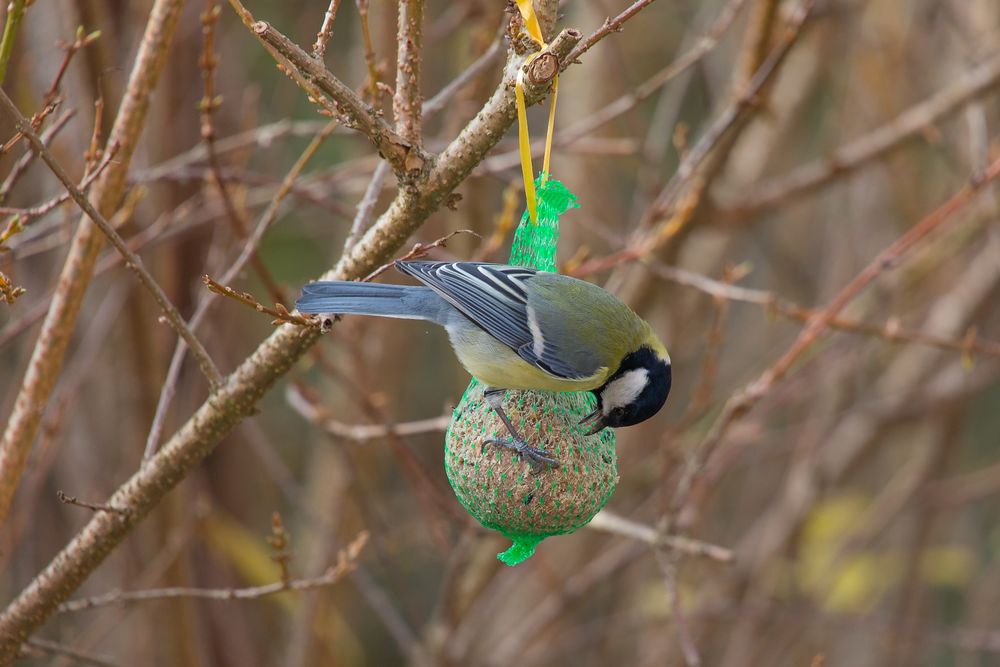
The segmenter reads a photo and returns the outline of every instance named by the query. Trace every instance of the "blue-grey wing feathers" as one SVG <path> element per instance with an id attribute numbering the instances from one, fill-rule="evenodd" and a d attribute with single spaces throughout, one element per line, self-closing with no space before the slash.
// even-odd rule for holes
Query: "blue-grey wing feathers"
<path id="1" fill-rule="evenodd" d="M 528 282 L 540 273 L 536 270 L 525 267 L 472 262 L 400 262 L 396 263 L 397 268 L 428 286 L 479 327 L 516 352 L 521 358 L 552 375 L 568 379 L 577 379 L 590 376 L 596 369 L 581 369 L 568 364 L 559 357 L 559 347 L 547 339 L 529 300 Z"/>

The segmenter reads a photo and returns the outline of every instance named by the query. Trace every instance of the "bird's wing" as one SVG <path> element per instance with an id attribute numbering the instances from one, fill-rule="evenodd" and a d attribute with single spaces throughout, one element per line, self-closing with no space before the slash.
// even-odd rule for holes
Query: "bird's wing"
<path id="1" fill-rule="evenodd" d="M 587 372 L 562 361 L 551 344 L 547 345 L 537 317 L 529 306 L 526 282 L 538 274 L 536 270 L 524 267 L 471 262 L 448 262 L 397 261 L 396 265 L 399 270 L 415 278 L 433 290 L 483 330 L 516 352 L 526 361 L 547 373 L 563 379 L 580 379 L 591 376 L 593 371 Z"/>

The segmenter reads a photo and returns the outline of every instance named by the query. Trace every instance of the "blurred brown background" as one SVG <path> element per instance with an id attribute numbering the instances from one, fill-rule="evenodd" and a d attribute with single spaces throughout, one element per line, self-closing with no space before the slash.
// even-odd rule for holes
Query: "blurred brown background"
<path id="1" fill-rule="evenodd" d="M 66 648 L 121 665 L 510 664 L 903 665 L 970 666 L 1000 664 L 1000 540 L 996 501 L 1000 491 L 1000 200 L 988 189 L 884 274 L 842 313 L 842 326 L 820 340 L 718 444 L 686 493 L 677 492 L 726 402 L 778 360 L 803 326 L 792 305 L 820 309 L 881 250 L 969 181 L 996 149 L 1000 72 L 1000 6 L 993 0 L 834 0 L 818 3 L 800 30 L 786 36 L 796 3 L 659 0 L 591 50 L 561 77 L 553 172 L 579 196 L 581 208 L 563 217 L 560 259 L 625 298 L 660 331 L 672 354 L 675 383 L 668 406 L 655 420 L 618 432 L 621 483 L 610 504 L 612 532 L 589 529 L 545 541 L 531 560 L 512 570 L 494 560 L 507 543 L 465 518 L 443 475 L 441 430 L 388 438 L 361 426 L 446 416 L 468 382 L 441 332 L 419 323 L 348 318 L 318 344 L 324 360 L 308 356 L 96 572 L 74 597 L 156 587 L 241 588 L 274 582 L 281 574 L 266 539 L 277 511 L 290 538 L 291 577 L 317 576 L 362 529 L 371 535 L 352 575 L 330 587 L 245 601 L 153 600 L 57 614 L 37 635 L 62 647 L 35 646 L 25 664 L 74 664 Z M 57 490 L 93 503 L 107 498 L 139 465 L 176 338 L 110 248 L 105 250 L 6 525 L 0 526 L 0 601 L 14 597 L 86 521 L 91 511 L 58 502 Z M 128 181 L 134 209 L 121 226 L 185 317 L 205 295 L 201 275 L 220 276 L 241 248 L 201 148 L 201 1 L 186 5 Z M 148 14 L 150 2 L 38 0 L 27 8 L 3 87 L 25 113 L 36 113 L 78 25 L 102 35 L 73 58 L 48 126 L 72 109 L 51 150 L 79 178 L 94 123 L 94 99 L 103 94 L 106 137 Z M 240 213 L 255 222 L 307 142 L 327 123 L 225 5 L 216 28 L 218 110 L 213 115 L 224 179 Z M 378 160 L 368 140 L 339 128 L 320 146 L 264 238 L 259 255 L 290 306 L 299 287 L 334 264 Z M 6 242 L 0 270 L 28 291 L 12 304 L 0 303 L 0 415 L 9 414 L 79 211 L 67 202 Z M 506 259 L 510 220 L 523 206 L 513 130 L 460 188 L 456 209 L 436 212 L 412 242 L 470 228 L 431 257 Z M 662 222 L 655 203 L 684 154 L 744 90 L 761 59 L 789 37 L 791 50 L 728 139 L 717 146 L 696 209 L 660 244 L 650 262 L 600 266 L 641 225 Z M 427 1 L 422 92 L 428 99 L 488 49 L 510 17 L 500 0 Z M 273 329 L 268 316 L 220 298 L 199 333 L 222 372 L 231 371 Z M 439 151 L 478 110 L 499 80 L 505 43 L 496 59 L 423 124 L 427 148 Z M 325 60 L 331 71 L 360 92 L 371 87 L 357 4 L 342 0 Z M 308 49 L 328 3 L 249 1 L 248 9 Z M 395 70 L 396 4 L 373 1 L 368 16 L 375 67 L 391 87 Z M 589 34 L 627 5 L 609 0 L 570 0 L 558 24 Z M 205 382 L 189 359 L 163 429 L 169 436 L 206 397 Z M 49 171 L 37 161 L 1 204 L 32 207 L 62 192 Z M 730 564 L 649 544 L 657 527 L 734 550 Z M 260 272 L 250 265 L 232 285 L 273 304 Z M 769 7 L 774 12 L 754 60 L 754 30 Z M 547 105 L 530 110 L 533 137 L 543 136 Z M 397 187 L 391 173 L 373 211 L 385 209 Z M 25 145 L 0 158 L 0 177 L 7 177 Z M 662 75 L 678 58 L 688 68 Z"/>

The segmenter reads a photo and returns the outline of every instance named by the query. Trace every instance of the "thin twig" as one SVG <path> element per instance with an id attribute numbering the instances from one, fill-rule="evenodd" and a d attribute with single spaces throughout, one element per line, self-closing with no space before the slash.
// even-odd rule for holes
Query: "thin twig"
<path id="1" fill-rule="evenodd" d="M 60 371 L 104 238 L 100 230 L 83 215 L 78 224 L 61 269 L 53 297 L 48 306 L 45 319 L 34 344 L 29 362 L 0 442 L 0 524 L 7 516 L 13 495 L 19 483 L 43 414 Z M 90 194 L 97 210 L 112 216 L 121 201 L 127 171 L 146 120 L 150 99 L 167 58 L 167 47 L 172 39 L 181 7 L 181 0 L 154 0 L 107 144 L 120 146 L 117 157 L 94 185 Z M 28 634 L 23 627 L 16 630 L 0 631 L 0 664 L 11 659 Z M 51 605 L 43 596 L 35 601 Z"/>
<path id="2" fill-rule="evenodd" d="M 43 105 L 39 111 L 32 115 L 31 122 L 33 128 L 37 130 L 40 129 L 45 119 L 55 111 L 61 105 L 61 100 L 55 99 Z M 24 136 L 22 132 L 18 131 L 0 147 L 0 156 L 4 155 L 13 149 Z"/>
<path id="3" fill-rule="evenodd" d="M 200 406 L 170 440 L 110 497 L 113 504 L 123 503 L 136 512 L 127 519 L 109 520 L 106 513 L 96 513 L 89 522 L 0 614 L 0 659 L 16 654 L 19 645 L 52 614 L 55 610 L 135 527 L 146 514 L 246 416 L 269 388 L 318 340 L 320 334 L 294 327 L 279 327 L 232 374 L 225 387 Z M 512 83 L 526 56 L 512 52 L 503 79 L 480 111 L 436 159 L 416 192 L 398 193 L 395 201 L 365 235 L 324 279 L 355 279 L 365 275 L 391 256 L 433 211 L 440 207 L 517 118 Z M 551 42 L 548 52 L 558 59 L 564 58 L 580 39 L 578 31 L 564 30 Z M 527 78 L 524 93 L 528 104 L 536 104 L 547 94 L 552 80 Z"/>
<path id="4" fill-rule="evenodd" d="M 221 11 L 215 0 L 207 0 L 206 10 L 201 16 L 203 39 L 203 48 L 199 63 L 203 80 L 203 97 L 199 104 L 199 112 L 201 123 L 200 133 L 206 147 L 206 152 L 211 173 L 211 180 L 215 185 L 221 199 L 226 218 L 237 237 L 242 240 L 248 236 L 248 224 L 243 213 L 237 207 L 228 188 L 223 172 L 222 164 L 216 150 L 216 135 L 214 121 L 214 111 L 222 105 L 222 97 L 216 94 L 215 81 L 215 73 L 218 66 L 218 58 L 215 53 L 215 30 Z M 284 301 L 285 295 L 256 249 L 249 257 L 249 261 L 260 279 L 276 301 Z"/>
<path id="5" fill-rule="evenodd" d="M 286 174 L 278 190 L 261 216 L 253 232 L 245 241 L 241 253 L 219 281 L 224 284 L 233 282 L 256 251 L 264 235 L 276 218 L 283 202 L 308 162 L 338 124 L 336 121 L 329 121 L 323 130 L 316 135 Z M 177 342 L 162 388 L 144 450 L 143 461 L 149 460 L 157 450 L 168 410 L 175 394 L 187 348 L 182 340 Z M 189 322 L 193 330 L 197 330 L 207 315 L 215 300 L 211 294 L 207 294 L 198 304 Z"/>
<path id="6" fill-rule="evenodd" d="M 953 84 L 908 109 L 874 130 L 836 149 L 826 157 L 800 166 L 783 175 L 745 188 L 748 196 L 738 201 L 721 205 L 720 219 L 724 221 L 738 221 L 752 217 L 761 212 L 815 191 L 866 166 L 890 152 L 938 121 L 997 86 L 1000 81 L 1000 54 L 995 56 L 961 75 Z"/>
<path id="7" fill-rule="evenodd" d="M 56 495 L 59 501 L 65 504 L 73 505 L 96 511 L 102 511 L 116 513 L 128 516 L 128 511 L 124 509 L 104 504 L 91 503 L 79 500 L 76 496 L 71 496 L 60 490 L 57 490 Z"/>
<path id="8" fill-rule="evenodd" d="M 32 116 L 31 121 L 32 128 L 37 131 L 41 129 L 42 124 L 47 116 L 51 114 L 59 105 L 58 95 L 62 80 L 74 55 L 80 50 L 96 41 L 101 35 L 100 31 L 94 31 L 86 35 L 81 25 L 77 30 L 74 41 L 63 46 L 64 54 L 63 59 L 51 84 L 44 94 L 41 104 L 41 109 Z M 0 155 L 7 154 L 24 135 L 19 131 L 0 148 Z"/>
<path id="9" fill-rule="evenodd" d="M 324 59 L 327 45 L 332 35 L 333 25 L 337 12 L 340 0 L 331 0 L 324 15 L 323 21 L 312 49 L 313 57 L 322 60 Z"/>
<path id="10" fill-rule="evenodd" d="M 613 18 L 607 18 L 601 28 L 579 43 L 570 53 L 562 65 L 562 69 L 566 68 L 568 64 L 577 62 L 580 57 L 597 43 L 612 33 L 621 31 L 624 23 L 635 16 L 655 0 L 637 0 L 634 3 Z"/>
<path id="11" fill-rule="evenodd" d="M 302 137 L 313 137 L 329 123 L 329 119 L 292 121 L 284 119 L 217 140 L 215 147 L 218 156 L 250 147 L 266 148 L 273 145 L 277 140 L 287 136 Z M 137 182 L 149 182 L 159 180 L 186 167 L 207 161 L 207 147 L 202 140 L 185 152 L 145 169 L 136 169 L 130 177 Z"/>
<path id="12" fill-rule="evenodd" d="M 422 108 L 422 113 L 425 118 L 435 114 L 444 108 L 449 100 L 460 90 L 482 73 L 488 71 L 502 53 L 502 36 L 503 32 L 502 27 L 497 37 L 485 52 L 429 100 L 424 101 Z"/>
<path id="13" fill-rule="evenodd" d="M 703 275 L 647 258 L 641 262 L 650 271 L 661 278 L 700 291 L 717 299 L 722 299 L 761 306 L 770 314 L 776 314 L 797 322 L 805 323 L 818 314 L 820 310 L 803 307 L 772 292 L 727 284 Z M 970 357 L 976 355 L 1000 357 L 1000 342 L 981 338 L 974 329 L 970 329 L 962 339 L 953 339 L 902 327 L 897 317 L 889 316 L 882 325 L 861 322 L 838 315 L 830 321 L 829 328 L 878 338 L 893 343 L 914 343 L 956 352 Z"/>
<path id="14" fill-rule="evenodd" d="M 588 525 L 592 529 L 616 534 L 643 542 L 651 546 L 673 550 L 687 555 L 703 557 L 723 563 L 731 563 L 734 559 L 733 551 L 724 547 L 677 535 L 666 534 L 650 526 L 632 520 L 605 509 L 598 512 Z"/>
<path id="15" fill-rule="evenodd" d="M 758 97 L 789 54 L 815 4 L 815 0 L 803 0 L 796 7 L 789 20 L 778 43 L 756 71 L 747 86 L 727 108 L 720 114 L 696 143 L 684 156 L 674 175 L 660 192 L 650 210 L 650 217 L 666 216 L 673 207 L 679 194 L 683 191 L 685 183 L 689 181 L 712 153 L 715 147 L 760 101 Z"/>
<path id="16" fill-rule="evenodd" d="M 9 173 L 0 186 L 0 205 L 6 200 L 16 183 L 33 162 L 37 154 L 33 151 L 26 151 L 16 162 Z M 53 123 L 42 132 L 41 139 L 46 145 L 50 145 L 58 133 L 75 114 L 75 110 L 70 109 L 58 116 Z"/>
<path id="17" fill-rule="evenodd" d="M 404 255 L 379 267 L 362 279 L 363 282 L 371 281 L 389 269 L 398 261 L 405 261 L 425 256 L 430 250 L 440 247 L 445 247 L 450 239 L 455 236 L 462 233 L 470 234 L 478 238 L 482 238 L 477 232 L 467 229 L 458 229 L 428 244 L 418 242 Z"/>
<path id="18" fill-rule="evenodd" d="M 694 641 L 691 635 L 677 585 L 679 560 L 661 548 L 656 548 L 653 553 L 663 576 L 665 590 L 672 615 L 672 623 L 687 667 L 700 667 L 701 659 Z"/>
<path id="19" fill-rule="evenodd" d="M 281 581 L 255 587 L 214 589 L 181 587 L 173 587 L 133 591 L 112 591 L 102 595 L 68 601 L 58 606 L 58 613 L 74 612 L 112 605 L 182 598 L 191 598 L 221 601 L 252 600 L 288 591 L 307 591 L 331 586 L 339 582 L 344 575 L 353 571 L 356 567 L 356 560 L 369 539 L 368 531 L 362 531 L 354 540 L 338 553 L 337 560 L 322 575 L 310 578 Z"/>
<path id="20" fill-rule="evenodd" d="M 79 651 L 56 642 L 35 637 L 28 639 L 25 643 L 25 648 L 44 655 L 67 658 L 79 663 L 96 667 L 118 667 L 118 664 L 108 659 Z"/>
<path id="21" fill-rule="evenodd" d="M 31 128 L 29 122 L 0 88 L 0 104 L 60 181 L 75 201 L 127 261 L 126 265 L 130 268 L 159 305 L 171 327 L 191 347 L 201 369 L 214 390 L 220 386 L 223 379 L 204 347 L 197 339 L 162 289 L 146 268 L 141 258 L 130 250 L 124 240 L 102 214 L 91 204 L 86 195 L 80 190 Z M 107 152 L 113 152 L 117 147 L 112 145 Z"/>
<path id="22" fill-rule="evenodd" d="M 356 0 L 356 6 L 358 11 L 364 49 L 364 57 L 368 73 L 367 83 L 369 96 L 372 104 L 378 107 L 380 77 L 371 35 L 369 19 L 369 0 Z"/>
<path id="23" fill-rule="evenodd" d="M 422 61 L 423 11 L 424 0 L 398 0 L 397 64 L 393 110 L 396 123 L 396 130 L 403 137 L 414 145 L 420 145 L 422 138 L 422 126 L 421 121 L 422 101 L 420 89 Z"/>
<path id="24" fill-rule="evenodd" d="M 27 0 L 12 0 L 7 9 L 7 15 L 2 37 L 0 40 L 0 84 L 2 84 L 5 78 L 9 62 L 11 58 L 16 34 L 24 15 L 27 4 Z"/>
<path id="25" fill-rule="evenodd" d="M 451 418 L 451 414 L 407 422 L 379 424 L 348 424 L 335 420 L 323 406 L 312 400 L 293 383 L 288 385 L 285 395 L 289 405 L 304 418 L 323 429 L 334 437 L 359 443 L 380 439 L 393 435 L 405 437 L 446 430 Z"/>
<path id="26" fill-rule="evenodd" d="M 697 383 L 692 393 L 692 397 L 686 409 L 673 428 L 674 432 L 683 432 L 687 427 L 703 414 L 710 404 L 719 365 L 719 359 L 722 353 L 726 319 L 728 314 L 730 300 L 717 296 L 713 299 L 713 314 L 706 340 L 706 344 Z M 741 277 L 741 269 L 728 266 L 723 270 L 723 283 L 729 286 Z"/>
<path id="27" fill-rule="evenodd" d="M 14 214 L 3 232 L 0 232 L 0 247 L 14 236 L 30 226 L 32 222 L 44 216 L 71 198 L 72 194 L 67 191 L 47 201 L 30 208 L 17 208 L 0 206 L 0 214 Z M 105 151 L 102 159 L 95 167 L 93 171 L 85 174 L 83 179 L 77 187 L 81 192 L 86 193 L 92 184 L 112 161 L 117 150 L 117 146 L 112 145 Z"/>
<path id="28" fill-rule="evenodd" d="M 356 95 L 352 89 L 334 76 L 318 61 L 265 21 L 256 21 L 239 0 L 228 0 L 245 24 L 272 54 L 277 53 L 293 67 L 297 83 L 302 79 L 323 93 L 317 102 L 328 104 L 327 109 L 346 124 L 364 134 L 393 166 L 396 173 L 405 176 L 413 172 L 419 172 L 429 158 L 425 153 L 395 132 L 382 117 L 378 115 Z M 307 90 L 312 97 L 314 92 Z"/>
<path id="29" fill-rule="evenodd" d="M 308 317 L 295 313 L 291 313 L 281 303 L 276 303 L 274 308 L 268 308 L 256 300 L 251 294 L 244 292 L 238 292 L 232 288 L 218 283 L 207 275 L 203 275 L 203 281 L 210 291 L 225 296 L 250 307 L 256 311 L 270 315 L 273 319 L 272 324 L 292 324 L 307 327 L 318 327 L 320 322 L 317 316 Z"/>
<path id="30" fill-rule="evenodd" d="M 739 127 L 743 127 L 749 116 L 759 105 L 759 96 L 777 72 L 799 37 L 803 26 L 816 0 L 802 0 L 793 13 L 778 43 L 772 50 L 746 86 L 715 120 L 692 148 L 684 154 L 675 173 L 662 189 L 644 215 L 639 228 L 625 248 L 609 256 L 585 262 L 574 270 L 576 275 L 586 275 L 605 271 L 650 255 L 681 233 L 693 218 L 700 205 L 708 181 L 699 174 L 716 163 L 721 155 L 718 151 Z M 652 229 L 654 223 L 662 219 L 662 224 Z"/>
<path id="31" fill-rule="evenodd" d="M 391 169 L 386 161 L 381 161 L 375 169 L 362 197 L 357 206 L 356 213 L 350 229 L 344 242 L 344 252 L 348 252 L 362 236 L 370 225 L 374 216 L 375 206 Z"/>
<path id="32" fill-rule="evenodd" d="M 711 458 L 731 427 L 757 405 L 774 385 L 783 378 L 837 316 L 854 298 L 885 271 L 897 265 L 901 257 L 927 236 L 951 220 L 973 200 L 989 184 L 1000 175 L 1000 156 L 983 171 L 974 175 L 966 185 L 882 251 L 846 285 L 842 288 L 826 307 L 810 317 L 802 331 L 781 357 L 758 378 L 728 400 L 721 413 L 689 462 L 675 492 L 673 510 L 678 513 L 685 505 L 694 480 Z"/>
<path id="33" fill-rule="evenodd" d="M 715 48 L 746 0 L 730 0 L 720 12 L 703 36 L 697 39 L 694 46 L 626 94 L 580 119 L 556 134 L 553 143 L 554 147 L 566 147 L 590 135 L 596 130 L 627 113 L 659 90 L 677 76 L 696 64 Z M 483 163 L 480 170 L 491 173 L 517 167 L 520 159 L 519 150 L 512 150 L 492 156 Z M 531 143 L 532 157 L 540 157 L 544 151 L 545 141 L 540 139 Z"/>

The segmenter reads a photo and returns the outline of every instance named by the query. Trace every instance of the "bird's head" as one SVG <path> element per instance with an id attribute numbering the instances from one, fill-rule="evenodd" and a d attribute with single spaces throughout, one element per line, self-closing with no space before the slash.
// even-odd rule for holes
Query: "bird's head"
<path id="1" fill-rule="evenodd" d="M 672 380 L 670 359 L 662 345 L 645 345 L 625 356 L 616 372 L 602 385 L 593 391 L 597 399 L 597 407 L 580 422 L 590 435 L 608 427 L 615 428 L 637 424 L 654 416 L 665 403 L 671 387 Z"/>

